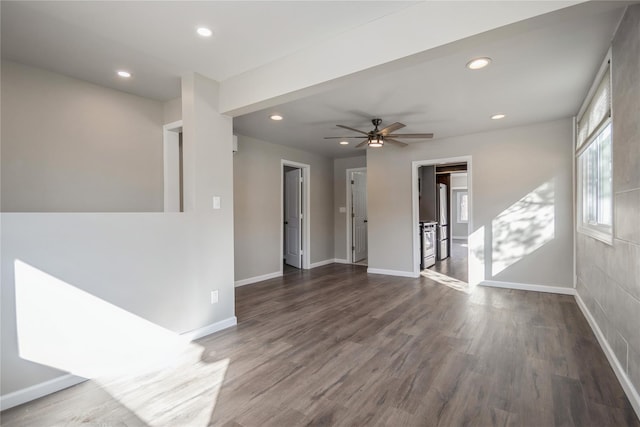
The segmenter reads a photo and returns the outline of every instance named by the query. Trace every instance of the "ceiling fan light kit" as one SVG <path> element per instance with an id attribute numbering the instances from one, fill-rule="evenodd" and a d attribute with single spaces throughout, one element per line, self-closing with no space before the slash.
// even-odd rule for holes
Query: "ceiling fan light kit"
<path id="1" fill-rule="evenodd" d="M 355 147 L 357 148 L 366 147 L 378 148 L 384 146 L 385 142 L 401 147 L 406 147 L 408 144 L 395 138 L 402 138 L 429 139 L 433 138 L 433 133 L 397 134 L 394 132 L 406 126 L 403 123 L 396 122 L 382 129 L 377 129 L 382 122 L 381 118 L 375 118 L 371 121 L 375 128 L 368 132 L 343 125 L 335 125 L 338 127 L 352 131 L 361 134 L 357 136 L 326 137 L 323 139 L 340 139 L 342 145 L 345 139 L 354 138 L 366 138 Z"/>
<path id="2" fill-rule="evenodd" d="M 372 137 L 369 137 L 368 142 L 368 146 L 376 148 L 381 147 L 384 145 L 383 136 L 380 136 L 376 138 Z"/>

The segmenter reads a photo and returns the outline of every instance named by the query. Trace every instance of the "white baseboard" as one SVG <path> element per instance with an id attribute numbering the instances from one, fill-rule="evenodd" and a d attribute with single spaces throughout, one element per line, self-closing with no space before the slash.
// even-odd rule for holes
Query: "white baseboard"
<path id="1" fill-rule="evenodd" d="M 88 380 L 71 374 L 65 374 L 54 379 L 30 386 L 23 389 L 0 396 L 0 410 L 5 410 L 73 386 Z M 195 330 L 180 334 L 192 341 L 222 330 L 237 324 L 237 318 L 234 316 Z"/>
<path id="2" fill-rule="evenodd" d="M 482 286 L 529 291 L 549 293 L 569 295 L 576 295 L 575 288 L 569 287 L 552 286 L 509 282 L 485 280 L 479 283 L 478 286 Z"/>
<path id="3" fill-rule="evenodd" d="M 335 259 L 329 259 L 325 260 L 313 263 L 310 264 L 309 269 L 313 269 L 314 268 L 331 264 L 336 262 Z"/>
<path id="4" fill-rule="evenodd" d="M 282 276 L 283 275 L 282 271 L 277 271 L 279 272 L 275 272 L 249 278 L 240 280 L 234 282 L 234 287 L 238 287 L 247 285 L 266 280 Z"/>
<path id="5" fill-rule="evenodd" d="M 339 259 L 337 258 L 333 260 L 335 263 L 344 264 L 352 264 L 346 259 Z"/>
<path id="6" fill-rule="evenodd" d="M 640 419 L 640 393 L 636 390 L 616 356 L 598 325 L 595 319 L 580 296 L 576 293 L 575 298 L 578 306 L 587 320 L 612 368 L 625 393 L 637 415 Z"/>
<path id="7" fill-rule="evenodd" d="M 13 392 L 0 396 L 0 410 L 5 410 L 56 392 L 78 384 L 88 380 L 87 379 L 70 374 L 66 374 L 50 380 Z"/>
<path id="8" fill-rule="evenodd" d="M 366 273 L 373 274 L 378 274 L 394 276 L 405 277 L 409 277 L 416 278 L 420 276 L 420 275 L 410 271 L 406 271 L 390 270 L 384 269 L 368 268 Z"/>
<path id="9" fill-rule="evenodd" d="M 237 325 L 237 318 L 234 316 L 231 317 L 206 326 L 190 331 L 180 334 L 182 336 L 187 337 L 191 341 L 195 340 L 214 333 L 233 326 Z"/>

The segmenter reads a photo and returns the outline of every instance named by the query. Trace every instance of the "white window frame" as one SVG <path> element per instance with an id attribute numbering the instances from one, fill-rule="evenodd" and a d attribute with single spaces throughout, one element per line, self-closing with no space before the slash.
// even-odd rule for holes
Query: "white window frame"
<path id="1" fill-rule="evenodd" d="M 613 245 L 614 225 L 613 183 L 611 182 L 610 212 L 611 216 L 611 225 L 584 223 L 584 199 L 583 199 L 585 180 L 586 178 L 583 174 L 581 156 L 590 148 L 607 126 L 612 125 L 613 110 L 610 104 L 610 114 L 586 140 L 579 146 L 577 127 L 575 134 L 575 162 L 577 195 L 576 200 L 576 228 L 579 233 L 587 235 L 610 245 Z M 588 108 L 601 81 L 606 72 L 609 72 L 609 87 L 611 91 L 611 51 L 609 51 L 579 111 L 576 122 L 576 124 Z M 611 149 L 613 152 L 613 131 L 611 131 Z M 613 163 L 611 166 L 611 177 L 613 177 Z"/>
<path id="2" fill-rule="evenodd" d="M 468 223 L 468 215 L 469 211 L 468 206 L 468 192 L 465 190 L 460 190 L 456 191 L 456 214 L 457 218 L 456 219 L 458 223 Z M 462 209 L 462 200 L 463 196 L 467 196 L 467 219 L 463 220 L 461 215 Z"/>

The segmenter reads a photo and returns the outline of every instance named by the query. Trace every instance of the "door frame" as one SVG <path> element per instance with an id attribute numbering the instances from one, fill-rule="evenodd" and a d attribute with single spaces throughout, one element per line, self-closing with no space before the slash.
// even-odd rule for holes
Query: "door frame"
<path id="1" fill-rule="evenodd" d="M 461 156 L 448 158 L 436 159 L 413 161 L 411 173 L 412 179 L 411 187 L 412 207 L 412 218 L 413 266 L 413 271 L 414 277 L 420 277 L 420 258 L 419 225 L 419 211 L 418 188 L 418 171 L 420 166 L 437 166 L 442 164 L 467 162 L 467 185 L 469 209 L 468 234 L 473 230 L 473 199 L 472 168 L 472 156 Z M 467 244 L 467 263 L 469 263 L 471 246 Z"/>
<path id="2" fill-rule="evenodd" d="M 302 185 L 302 231 L 302 269 L 310 269 L 310 202 L 311 198 L 310 189 L 310 165 L 292 161 L 281 159 L 280 170 L 280 236 L 279 263 L 279 272 L 282 276 L 283 270 L 284 236 L 284 180 L 285 166 L 301 169 L 303 182 Z"/>
<path id="3" fill-rule="evenodd" d="M 367 167 L 360 167 L 358 168 L 354 168 L 346 169 L 346 241 L 347 255 L 346 259 L 348 263 L 353 263 L 353 252 L 351 248 L 353 244 L 352 241 L 352 223 L 353 223 L 351 215 L 352 207 L 352 198 L 351 175 L 352 172 L 367 172 Z M 367 214 L 368 212 L 368 205 L 367 207 Z M 367 228 L 367 235 L 368 233 L 368 226 Z M 368 185 L 367 190 L 368 192 Z M 368 174 L 367 177 L 368 180 Z M 368 253 L 368 247 L 367 250 Z"/>
<path id="4" fill-rule="evenodd" d="M 180 170 L 179 135 L 183 127 L 183 121 L 179 120 L 168 124 L 163 125 L 163 196 L 164 212 L 180 212 L 181 199 L 180 188 Z"/>

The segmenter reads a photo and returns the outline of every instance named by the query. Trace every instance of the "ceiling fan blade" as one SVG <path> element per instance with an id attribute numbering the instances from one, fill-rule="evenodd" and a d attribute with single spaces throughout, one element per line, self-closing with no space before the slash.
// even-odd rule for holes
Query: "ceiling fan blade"
<path id="1" fill-rule="evenodd" d="M 366 132 L 353 128 L 347 126 L 341 125 L 338 124 L 337 127 L 339 127 L 350 130 L 356 132 L 366 135 L 368 135 L 368 132 Z"/>
<path id="2" fill-rule="evenodd" d="M 324 137 L 324 139 L 350 139 L 357 138 L 361 138 L 363 137 L 359 135 L 357 136 L 350 136 L 332 137 Z"/>
<path id="3" fill-rule="evenodd" d="M 385 143 L 389 142 L 390 143 L 403 147 L 407 146 L 408 144 L 388 137 L 385 137 L 384 140 Z"/>
<path id="4" fill-rule="evenodd" d="M 379 131 L 379 134 L 386 136 L 391 133 L 395 131 L 404 127 L 406 126 L 402 123 L 396 122 Z"/>
<path id="5" fill-rule="evenodd" d="M 368 139 L 366 139 L 359 144 L 354 147 L 356 148 L 360 148 L 364 146 L 368 143 Z"/>
<path id="6" fill-rule="evenodd" d="M 396 134 L 386 135 L 387 137 L 396 138 L 420 138 L 424 139 L 433 138 L 434 134 L 432 133 L 419 133 L 415 134 Z"/>

